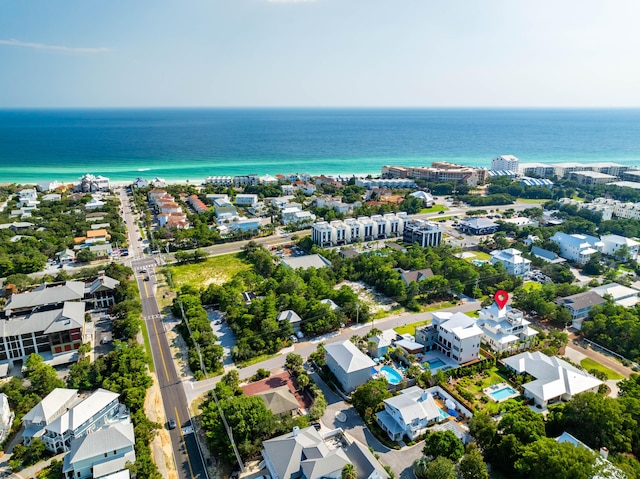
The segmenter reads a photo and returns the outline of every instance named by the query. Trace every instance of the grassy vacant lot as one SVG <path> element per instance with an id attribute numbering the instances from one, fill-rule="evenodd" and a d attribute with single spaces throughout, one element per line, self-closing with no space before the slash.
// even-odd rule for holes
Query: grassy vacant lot
<path id="1" fill-rule="evenodd" d="M 540 204 L 550 200 L 542 199 L 532 199 L 522 198 L 518 198 L 517 201 L 521 203 Z"/>
<path id="2" fill-rule="evenodd" d="M 471 262 L 474 260 L 489 261 L 491 260 L 491 256 L 489 254 L 479 251 L 474 250 L 467 253 L 469 253 L 468 257 L 464 257 L 466 261 Z M 472 254 L 474 256 L 469 256 Z M 465 256 L 467 256 L 466 253 Z"/>
<path id="3" fill-rule="evenodd" d="M 242 253 L 207 258 L 204 262 L 179 265 L 174 265 L 170 267 L 172 277 L 175 288 L 179 288 L 185 285 L 195 287 L 196 289 L 205 288 L 210 284 L 222 284 L 228 281 L 236 274 L 242 271 L 251 269 L 251 265 L 243 259 Z"/>
<path id="4" fill-rule="evenodd" d="M 438 204 L 436 204 L 429 208 L 424 208 L 420 210 L 420 213 L 430 213 L 442 211 L 447 211 L 449 208 L 446 206 Z"/>
<path id="5" fill-rule="evenodd" d="M 589 358 L 586 358 L 580 361 L 581 366 L 587 370 L 595 369 L 606 374 L 609 379 L 616 380 L 621 380 L 625 378 L 618 373 L 595 361 Z"/>
<path id="6" fill-rule="evenodd" d="M 401 334 L 410 334 L 415 336 L 415 331 L 417 327 L 421 327 L 430 323 L 430 320 L 421 321 L 393 328 L 396 333 Z"/>

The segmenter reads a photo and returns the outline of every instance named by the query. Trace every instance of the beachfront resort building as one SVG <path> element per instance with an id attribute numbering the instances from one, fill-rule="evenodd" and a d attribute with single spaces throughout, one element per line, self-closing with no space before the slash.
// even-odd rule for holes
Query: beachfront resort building
<path id="1" fill-rule="evenodd" d="M 478 327 L 482 330 L 482 342 L 498 353 L 523 349 L 530 346 L 538 332 L 534 329 L 530 327 L 530 322 L 524 318 L 523 312 L 508 305 L 501 308 L 495 302 L 490 306 L 480 310 L 477 322 Z"/>
<path id="2" fill-rule="evenodd" d="M 500 263 L 510 275 L 521 277 L 525 276 L 530 271 L 531 261 L 529 259 L 522 257 L 522 252 L 513 248 L 508 248 L 508 249 L 492 251 L 491 254 L 491 264 L 494 265 Z"/>
<path id="3" fill-rule="evenodd" d="M 79 183 L 75 185 L 75 190 L 79 192 L 85 192 L 108 191 L 110 188 L 110 179 L 99 175 L 95 176 L 91 174 L 86 174 L 81 178 Z"/>
<path id="4" fill-rule="evenodd" d="M 431 167 L 382 166 L 382 175 L 386 178 L 411 178 L 442 182 L 451 181 L 455 182 L 461 181 L 471 186 L 476 186 L 487 178 L 487 170 L 483 168 L 476 168 L 468 166 L 452 164 L 445 162 L 432 162 Z"/>
<path id="5" fill-rule="evenodd" d="M 519 159 L 512 155 L 501 155 L 491 160 L 491 170 L 496 171 L 504 171 L 519 172 Z"/>
<path id="6" fill-rule="evenodd" d="M 548 404 L 571 400 L 575 395 L 585 392 L 597 392 L 602 382 L 584 371 L 575 367 L 563 360 L 556 357 L 550 357 L 540 352 L 525 352 L 502 360 L 503 364 L 520 374 L 528 374 L 536 379 L 523 385 L 525 397 L 533 399 L 536 405 L 542 408 L 546 408 Z"/>
<path id="7" fill-rule="evenodd" d="M 374 372 L 375 363 L 371 358 L 362 352 L 350 341 L 344 341 L 344 342 L 328 344 L 325 348 L 326 365 L 336 378 L 344 392 L 350 393 L 358 387 L 371 379 Z"/>
<path id="8" fill-rule="evenodd" d="M 476 319 L 459 312 L 455 313 L 439 311 L 432 313 L 432 323 L 421 328 L 416 328 L 415 340 L 424 346 L 425 351 L 438 351 L 459 364 L 463 364 L 478 359 L 481 340 L 483 332 L 476 323 Z"/>

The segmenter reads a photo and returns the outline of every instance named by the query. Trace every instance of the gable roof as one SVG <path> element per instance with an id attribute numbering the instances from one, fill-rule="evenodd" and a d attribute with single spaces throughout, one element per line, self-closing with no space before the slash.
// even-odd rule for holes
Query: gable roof
<path id="1" fill-rule="evenodd" d="M 14 316 L 4 322 L 3 327 L 0 331 L 0 337 L 6 337 L 37 332 L 43 332 L 47 334 L 55 332 L 66 331 L 73 329 L 82 329 L 85 323 L 84 319 L 85 303 L 72 301 L 65 302 L 62 308 L 55 309 L 32 313 L 26 316 Z"/>
<path id="2" fill-rule="evenodd" d="M 461 339 L 469 338 L 475 336 L 479 336 L 483 334 L 483 330 L 477 325 L 477 320 L 461 312 L 457 312 L 439 324 L 441 328 L 454 334 Z"/>
<path id="3" fill-rule="evenodd" d="M 560 257 L 556 253 L 536 246 L 532 246 L 531 250 L 531 254 L 548 262 L 553 263 L 561 263 L 566 262 L 566 259 Z"/>
<path id="4" fill-rule="evenodd" d="M 69 453 L 65 458 L 64 462 L 72 464 L 85 460 L 93 458 L 104 458 L 104 453 L 128 447 L 132 447 L 135 443 L 134 430 L 132 423 L 128 421 L 123 421 L 98 430 L 81 438 L 72 441 Z"/>
<path id="5" fill-rule="evenodd" d="M 48 423 L 54 419 L 54 415 L 59 412 L 61 405 L 65 404 L 73 398 L 77 397 L 78 391 L 77 389 L 56 388 L 44 398 L 26 414 L 22 418 L 23 422 L 28 421 L 32 423 Z"/>
<path id="6" fill-rule="evenodd" d="M 341 369 L 348 373 L 372 368 L 375 364 L 373 360 L 368 356 L 360 351 L 350 340 L 342 342 L 329 344 L 325 346 L 325 353 L 333 359 Z"/>
<path id="7" fill-rule="evenodd" d="M 63 284 L 57 285 L 50 285 L 44 284 L 28 292 L 12 295 L 5 307 L 5 311 L 26 308 L 32 308 L 37 306 L 61 303 L 67 301 L 76 301 L 82 299 L 84 294 L 84 283 L 80 281 L 67 281 Z"/>
<path id="8" fill-rule="evenodd" d="M 100 388 L 90 395 L 54 421 L 45 428 L 60 435 L 69 430 L 73 431 L 77 429 L 113 401 L 119 399 L 119 394 Z"/>
<path id="9" fill-rule="evenodd" d="M 121 282 L 110 277 L 105 275 L 101 275 L 85 287 L 85 293 L 90 295 L 96 292 L 101 291 L 109 291 L 114 289 Z"/>
<path id="10" fill-rule="evenodd" d="M 402 420 L 405 424 L 411 424 L 414 419 L 422 420 L 426 418 L 428 421 L 439 418 L 439 410 L 431 394 L 422 389 L 417 386 L 414 386 L 401 391 L 401 394 L 384 400 L 385 404 L 398 411 Z"/>

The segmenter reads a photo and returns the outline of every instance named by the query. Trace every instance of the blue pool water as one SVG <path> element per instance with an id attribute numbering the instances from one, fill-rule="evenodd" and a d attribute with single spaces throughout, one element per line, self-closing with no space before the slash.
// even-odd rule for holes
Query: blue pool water
<path id="1" fill-rule="evenodd" d="M 508 386 L 507 386 L 498 390 L 490 392 L 490 395 L 498 402 L 503 400 L 518 393 L 517 392 L 517 391 L 512 388 Z"/>
<path id="2" fill-rule="evenodd" d="M 399 372 L 392 368 L 388 366 L 384 366 L 380 369 L 380 373 L 384 374 L 390 384 L 395 385 L 399 384 L 402 380 L 402 376 Z"/>
<path id="3" fill-rule="evenodd" d="M 445 411 L 442 409 L 438 407 L 439 413 L 438 422 L 442 421 L 448 418 L 449 416 L 449 414 Z"/>
<path id="4" fill-rule="evenodd" d="M 431 370 L 439 368 L 445 365 L 445 363 L 440 359 L 435 359 L 431 360 L 428 360 L 429 368 Z"/>

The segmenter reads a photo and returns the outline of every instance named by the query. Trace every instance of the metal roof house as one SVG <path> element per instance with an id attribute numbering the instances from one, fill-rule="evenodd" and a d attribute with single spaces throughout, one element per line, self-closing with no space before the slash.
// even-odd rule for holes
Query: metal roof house
<path id="1" fill-rule="evenodd" d="M 345 392 L 350 393 L 358 387 L 372 378 L 372 370 L 375 364 L 371 358 L 359 350 L 354 344 L 349 341 L 329 344 L 325 347 L 326 364 L 339 382 L 342 388 Z"/>

